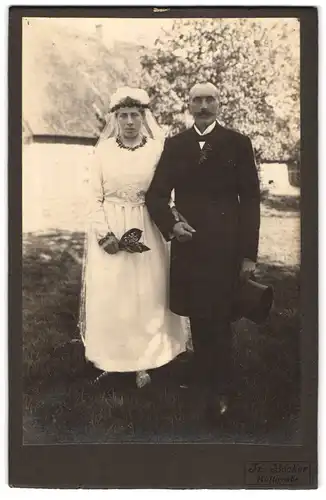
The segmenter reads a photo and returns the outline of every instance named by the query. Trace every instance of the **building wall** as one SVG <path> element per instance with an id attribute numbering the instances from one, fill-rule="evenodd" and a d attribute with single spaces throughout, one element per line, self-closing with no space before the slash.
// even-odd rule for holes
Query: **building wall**
<path id="1" fill-rule="evenodd" d="M 43 141 L 23 145 L 23 231 L 35 231 L 59 228 L 76 231 L 83 230 L 85 226 L 88 176 L 88 162 L 92 147 L 93 140 L 79 138 L 80 143 L 76 145 L 77 139 L 66 140 L 66 145 L 52 137 L 51 142 Z M 298 194 L 298 189 L 290 185 L 288 169 L 285 163 L 261 164 L 260 173 L 262 187 L 266 187 L 271 194 L 284 195 Z"/>

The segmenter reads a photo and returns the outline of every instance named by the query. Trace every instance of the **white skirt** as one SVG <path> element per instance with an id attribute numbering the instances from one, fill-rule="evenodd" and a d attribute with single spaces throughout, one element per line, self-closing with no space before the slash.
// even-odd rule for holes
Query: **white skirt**
<path id="1" fill-rule="evenodd" d="M 169 362 L 186 350 L 187 336 L 186 319 L 176 315 L 169 310 L 169 247 L 152 221 L 144 204 L 134 205 L 105 202 L 105 209 L 112 230 L 119 239 L 128 230 L 135 227 L 143 230 L 142 242 L 149 247 L 150 251 L 132 254 L 121 250 L 115 255 L 108 255 L 98 244 L 95 234 L 91 232 L 88 238 L 87 260 L 84 276 L 86 288 L 84 318 L 85 322 L 83 338 L 86 358 L 101 370 L 109 372 L 124 372 L 145 370 L 159 367 Z"/>

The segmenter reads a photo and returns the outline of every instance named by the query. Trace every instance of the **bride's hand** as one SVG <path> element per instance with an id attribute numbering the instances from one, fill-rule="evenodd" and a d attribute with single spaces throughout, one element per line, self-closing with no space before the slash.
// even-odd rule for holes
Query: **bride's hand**
<path id="1" fill-rule="evenodd" d="M 113 233 L 106 237 L 104 242 L 102 243 L 100 243 L 100 245 L 107 253 L 111 255 L 116 254 L 119 250 L 119 241 Z"/>

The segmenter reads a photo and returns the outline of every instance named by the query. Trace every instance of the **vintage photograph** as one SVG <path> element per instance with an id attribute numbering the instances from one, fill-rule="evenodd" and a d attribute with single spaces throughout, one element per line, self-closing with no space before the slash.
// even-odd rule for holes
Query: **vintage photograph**
<path id="1" fill-rule="evenodd" d="M 106 18 L 24 17 L 22 25 L 22 76 L 23 374 L 23 445 L 103 443 L 221 443 L 283 445 L 302 445 L 301 323 L 300 292 L 300 20 L 291 17 L 229 18 Z"/>

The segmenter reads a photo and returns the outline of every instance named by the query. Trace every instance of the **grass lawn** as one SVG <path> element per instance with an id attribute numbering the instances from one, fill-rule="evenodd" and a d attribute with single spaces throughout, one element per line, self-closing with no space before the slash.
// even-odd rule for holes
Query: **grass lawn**
<path id="1" fill-rule="evenodd" d="M 293 200 L 273 200 L 263 206 L 259 272 L 262 281 L 273 284 L 275 291 L 275 306 L 269 319 L 265 325 L 258 327 L 244 320 L 239 321 L 234 327 L 235 362 L 238 380 L 234 412 L 227 422 L 212 433 L 206 426 L 202 418 L 203 401 L 193 389 L 181 389 L 180 385 L 184 379 L 186 367 L 191 360 L 191 352 L 152 373 L 153 383 L 139 391 L 132 375 L 108 375 L 97 384 L 92 383 L 99 372 L 84 360 L 83 345 L 69 341 L 78 338 L 77 323 L 80 282 L 80 266 L 66 250 L 68 246 L 80 254 L 82 250 L 83 234 L 65 231 L 24 234 L 23 285 L 24 440 L 25 444 L 72 442 L 168 441 L 172 440 L 291 444 L 300 444 L 300 345 L 300 320 L 298 311 L 299 293 L 299 220 L 297 206 Z"/>

